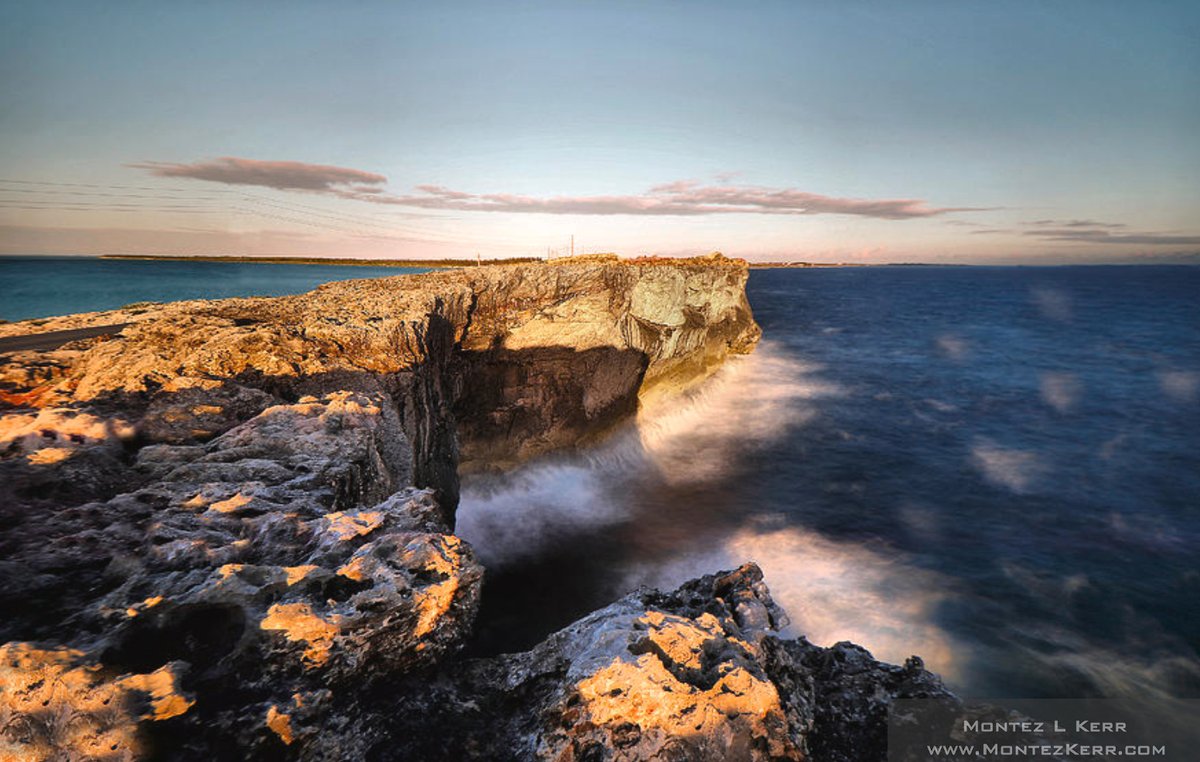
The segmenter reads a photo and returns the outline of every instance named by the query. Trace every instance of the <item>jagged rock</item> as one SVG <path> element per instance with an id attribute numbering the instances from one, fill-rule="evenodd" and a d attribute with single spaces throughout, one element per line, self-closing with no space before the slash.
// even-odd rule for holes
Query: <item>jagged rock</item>
<path id="1" fill-rule="evenodd" d="M 672 593 L 636 592 L 554 634 L 528 652 L 448 664 L 433 678 L 409 684 L 391 711 L 397 722 L 376 752 L 380 759 L 577 760 L 821 760 L 862 762 L 885 759 L 887 708 L 897 698 L 936 697 L 956 701 L 916 658 L 901 668 L 875 662 L 866 651 L 848 643 L 822 649 L 803 640 L 781 641 L 776 630 L 787 621 L 769 596 L 758 567 L 750 563 L 738 569 L 693 580 Z"/>
<path id="2" fill-rule="evenodd" d="M 202 699 L 198 708 L 155 730 L 160 744 L 182 749 L 205 728 L 219 727 L 232 748 L 254 749 L 281 743 L 279 712 L 269 716 L 266 704 L 284 706 L 296 696 L 333 691 L 323 702 L 308 701 L 309 717 L 354 699 L 336 693 L 430 664 L 462 645 L 477 611 L 482 572 L 468 545 L 448 533 L 431 491 L 411 488 L 411 455 L 398 417 L 382 396 L 339 392 L 272 407 L 202 447 L 160 446 L 143 454 L 149 462 L 161 457 L 174 467 L 154 484 L 107 501 L 61 510 L 37 530 L 41 543 L 23 545 L 0 565 L 0 596 L 16 617 L 0 625 L 10 637 L 21 632 L 50 640 L 66 626 L 75 634 L 71 644 L 110 670 L 145 672 L 175 662 Z"/>
<path id="3" fill-rule="evenodd" d="M 250 418 L 277 401 L 273 396 L 262 391 L 233 383 L 227 384 L 205 379 L 177 379 L 165 385 L 152 399 L 138 425 L 138 433 L 147 442 L 183 445 L 206 441 L 232 428 L 240 422 Z"/>

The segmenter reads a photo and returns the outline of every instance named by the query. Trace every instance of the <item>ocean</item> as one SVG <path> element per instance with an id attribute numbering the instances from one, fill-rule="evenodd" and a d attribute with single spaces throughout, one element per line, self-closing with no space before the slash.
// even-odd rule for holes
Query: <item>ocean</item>
<path id="1" fill-rule="evenodd" d="M 1200 697 L 1200 267 L 885 267 L 752 271 L 747 294 L 765 335 L 755 354 L 734 360 L 694 396 L 641 414 L 638 423 L 587 454 L 541 460 L 503 478 L 467 481 L 457 531 L 475 545 L 489 568 L 476 653 L 517 650 L 640 585 L 662 587 L 750 560 L 760 563 L 774 596 L 792 617 L 789 632 L 825 646 L 847 639 L 896 664 L 916 653 L 954 689 L 975 697 Z"/>
<path id="2" fill-rule="evenodd" d="M 851 639 L 892 663 L 917 653 L 957 691 L 978 697 L 1200 696 L 1200 267 L 1135 267 L 989 268 L 898 267 L 752 271 L 747 292 L 765 337 L 754 354 L 734 359 L 692 395 L 641 411 L 637 421 L 587 452 L 539 459 L 503 477 L 472 477 L 465 484 L 457 531 L 474 544 L 489 570 L 473 654 L 527 649 L 548 633 L 642 585 L 670 587 L 695 576 L 755 560 L 792 621 L 787 632 L 823 645 Z M 0 258 L 0 316 L 10 320 L 149 301 L 304 291 L 326 280 L 399 274 L 397 268 Z"/>
<path id="3" fill-rule="evenodd" d="M 295 265 L 242 262 L 193 262 L 158 260 L 112 260 L 89 257 L 0 256 L 0 320 L 14 321 L 80 312 L 108 310 L 143 301 L 165 302 L 191 299 L 255 296 L 275 296 L 306 292 L 325 282 L 348 279 L 378 277 L 423 272 L 427 268 L 321 265 Z"/>

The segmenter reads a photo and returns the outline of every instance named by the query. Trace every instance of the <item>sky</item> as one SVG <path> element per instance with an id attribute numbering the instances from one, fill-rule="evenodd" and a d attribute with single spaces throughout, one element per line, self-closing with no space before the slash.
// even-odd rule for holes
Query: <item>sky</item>
<path id="1" fill-rule="evenodd" d="M 0 5 L 0 254 L 206 254 L 388 258 L 529 256 L 587 252 L 674 256 L 718 251 L 756 261 L 1013 263 L 1200 262 L 1200 4 L 1193 2 L 670 2 L 649 3 L 13 2 Z"/>

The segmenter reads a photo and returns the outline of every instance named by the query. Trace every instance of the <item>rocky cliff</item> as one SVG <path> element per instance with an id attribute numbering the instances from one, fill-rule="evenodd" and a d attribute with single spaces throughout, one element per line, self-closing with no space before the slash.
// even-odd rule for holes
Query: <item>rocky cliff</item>
<path id="1" fill-rule="evenodd" d="M 469 637 L 485 574 L 468 545 L 452 534 L 460 468 L 499 468 L 539 453 L 589 442 L 635 411 L 640 398 L 695 383 L 733 353 L 750 351 L 759 336 L 745 297 L 746 264 L 717 256 L 697 260 L 629 262 L 597 258 L 335 283 L 295 297 L 179 302 L 0 326 L 0 346 L 40 346 L 0 355 L 0 757 L 7 759 L 246 758 L 359 759 L 868 759 L 879 750 L 882 716 L 890 697 L 942 690 L 918 663 L 886 668 L 849 645 L 826 650 L 773 635 L 780 618 L 755 566 L 697 581 L 672 594 L 638 593 L 596 613 L 525 654 L 466 661 L 453 656 Z"/>

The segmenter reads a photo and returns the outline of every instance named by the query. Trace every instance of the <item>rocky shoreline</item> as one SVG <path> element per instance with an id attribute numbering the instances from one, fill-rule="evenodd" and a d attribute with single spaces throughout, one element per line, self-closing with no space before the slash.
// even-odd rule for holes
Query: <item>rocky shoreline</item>
<path id="1" fill-rule="evenodd" d="M 884 759 L 887 707 L 896 697 L 951 697 L 916 657 L 901 667 L 881 664 L 850 643 L 824 648 L 776 635 L 784 620 L 753 564 L 690 582 L 674 592 L 638 591 L 566 628 L 527 652 L 480 659 L 455 657 L 470 635 L 486 572 L 453 529 L 461 472 L 505 468 L 542 453 L 587 445 L 629 417 L 648 395 L 668 394 L 700 381 L 732 354 L 751 352 L 760 334 L 745 297 L 747 263 L 715 256 L 700 259 L 629 261 L 598 257 L 333 283 L 294 297 L 179 302 L 2 325 L 0 338 L 82 330 L 79 341 L 0 354 L 0 757 L 6 759 L 633 759 Z"/>

